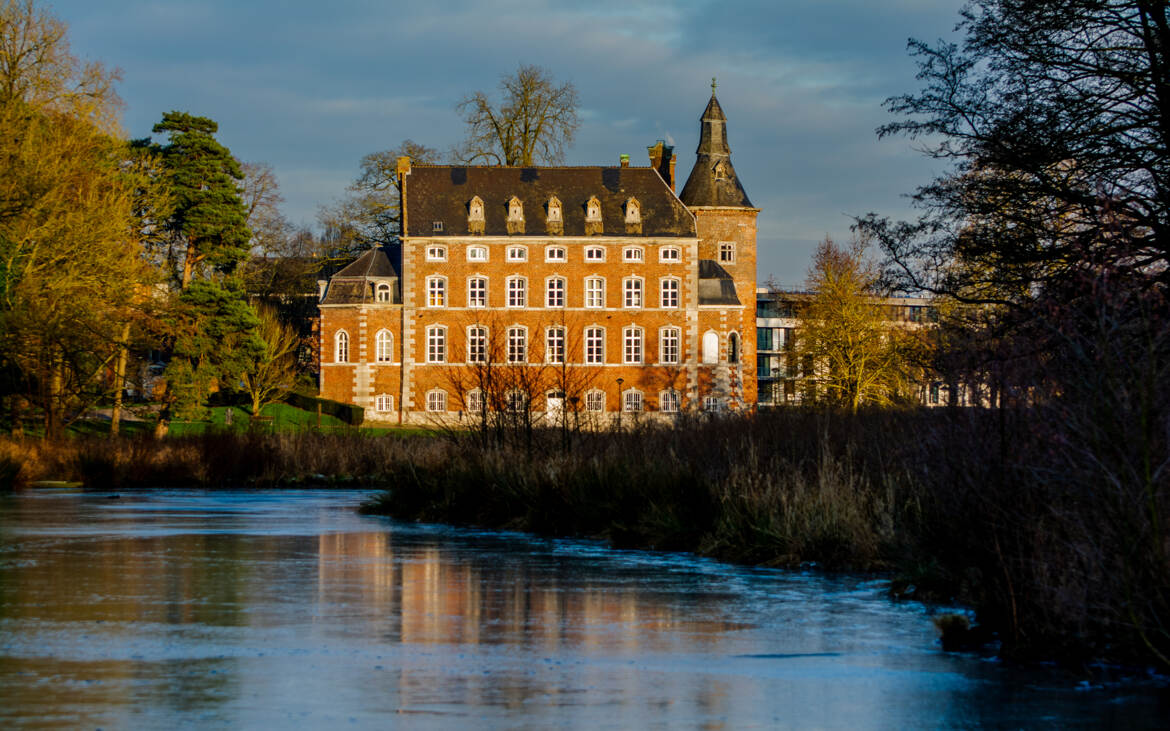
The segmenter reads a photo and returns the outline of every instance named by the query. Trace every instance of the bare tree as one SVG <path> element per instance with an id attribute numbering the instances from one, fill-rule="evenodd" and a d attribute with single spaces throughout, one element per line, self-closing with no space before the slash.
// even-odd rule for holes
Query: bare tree
<path id="1" fill-rule="evenodd" d="M 577 91 L 571 81 L 558 85 L 547 70 L 533 65 L 520 65 L 514 75 L 502 77 L 500 84 L 501 99 L 498 105 L 483 92 L 478 91 L 464 98 L 456 107 L 466 122 L 468 135 L 462 146 L 454 151 L 453 156 L 464 163 L 488 162 L 492 164 L 514 166 L 531 166 L 538 163 L 553 164 L 563 161 L 566 149 L 571 145 L 579 124 Z"/>

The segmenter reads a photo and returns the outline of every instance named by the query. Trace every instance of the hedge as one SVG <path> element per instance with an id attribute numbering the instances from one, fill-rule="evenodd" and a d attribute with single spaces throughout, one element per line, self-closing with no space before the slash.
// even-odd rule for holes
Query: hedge
<path id="1" fill-rule="evenodd" d="M 363 423 L 365 414 L 364 408 L 359 406 L 306 395 L 294 392 L 289 392 L 283 401 L 294 407 L 313 412 L 320 406 L 321 412 L 337 418 L 353 426 L 358 426 Z"/>

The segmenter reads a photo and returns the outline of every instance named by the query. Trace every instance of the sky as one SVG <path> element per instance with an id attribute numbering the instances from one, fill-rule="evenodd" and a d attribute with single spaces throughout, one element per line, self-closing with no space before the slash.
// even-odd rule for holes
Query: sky
<path id="1" fill-rule="evenodd" d="M 615 165 L 623 152 L 637 165 L 649 164 L 645 148 L 661 138 L 675 145 L 679 189 L 693 165 L 701 115 L 717 77 L 717 95 L 727 116 L 732 162 L 759 215 L 758 281 L 797 287 L 804 281 L 814 248 L 825 236 L 848 242 L 852 217 L 874 212 L 900 219 L 915 215 L 906 196 L 942 170 L 907 138 L 877 139 L 875 128 L 894 119 L 882 106 L 883 99 L 918 89 L 907 39 L 951 39 L 963 0 L 790 0 L 662 2 L 607 0 L 571 4 L 540 0 L 407 3 L 370 0 L 101 0 L 57 0 L 43 5 L 68 24 L 74 55 L 121 69 L 125 133 L 144 138 L 166 110 L 183 110 L 218 121 L 221 139 L 241 161 L 269 163 L 279 178 L 286 216 L 296 225 L 315 226 L 318 208 L 342 196 L 366 153 L 397 147 L 406 138 L 444 151 L 463 139 L 465 127 L 454 106 L 476 89 L 494 94 L 500 79 L 523 63 L 543 66 L 559 81 L 573 81 L 579 92 L 581 125 L 566 164 Z"/>

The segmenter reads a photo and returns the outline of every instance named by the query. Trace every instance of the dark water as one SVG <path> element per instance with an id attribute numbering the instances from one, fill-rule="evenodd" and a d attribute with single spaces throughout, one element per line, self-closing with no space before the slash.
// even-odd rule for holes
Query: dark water
<path id="1" fill-rule="evenodd" d="M 1170 724 L 1170 706 L 1158 681 L 1090 687 L 1056 671 L 1020 671 L 991 660 L 941 653 L 924 607 L 887 601 L 879 583 L 860 578 L 745 569 L 684 556 L 612 551 L 587 542 L 535 540 L 521 536 L 408 525 L 355 515 L 361 492 L 167 492 L 106 495 L 29 493 L 0 498 L 0 727 L 137 728 L 435 727 L 440 728 L 747 728 L 1158 727 Z"/>

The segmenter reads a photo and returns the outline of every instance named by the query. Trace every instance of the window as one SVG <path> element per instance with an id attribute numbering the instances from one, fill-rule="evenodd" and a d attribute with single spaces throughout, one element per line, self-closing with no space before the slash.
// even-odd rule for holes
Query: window
<path id="1" fill-rule="evenodd" d="M 628 224 L 637 224 L 641 222 L 640 211 L 640 205 L 636 198 L 631 198 L 627 200 L 625 207 L 625 222 Z"/>
<path id="2" fill-rule="evenodd" d="M 522 203 L 515 195 L 508 201 L 508 221 L 515 222 L 524 220 L 523 207 Z"/>
<path id="3" fill-rule="evenodd" d="M 678 262 L 681 260 L 679 248 L 673 247 L 664 247 L 659 251 L 660 261 L 663 262 Z"/>
<path id="4" fill-rule="evenodd" d="M 602 247 L 587 247 L 585 250 L 585 261 L 600 262 L 605 261 L 605 249 Z"/>
<path id="5" fill-rule="evenodd" d="M 545 257 L 547 262 L 565 262 L 567 259 L 566 249 L 562 247 L 547 247 Z"/>
<path id="6" fill-rule="evenodd" d="M 719 245 L 719 250 L 718 254 L 720 263 L 734 263 L 735 259 L 735 247 L 734 243 L 728 242 L 721 242 Z"/>
<path id="7" fill-rule="evenodd" d="M 467 332 L 467 363 L 487 363 L 487 328 L 482 326 L 471 326 Z"/>
<path id="8" fill-rule="evenodd" d="M 522 327 L 513 327 L 508 329 L 507 334 L 507 359 L 509 363 L 521 363 L 527 361 L 527 331 Z"/>
<path id="9" fill-rule="evenodd" d="M 668 413 L 677 413 L 680 409 L 680 394 L 674 390 L 670 390 L 663 392 L 660 396 L 660 411 Z"/>
<path id="10" fill-rule="evenodd" d="M 666 364 L 677 364 L 679 360 L 680 332 L 679 328 L 668 327 L 660 331 L 660 362 Z"/>
<path id="11" fill-rule="evenodd" d="M 526 393 L 517 389 L 509 391 L 506 395 L 506 405 L 509 412 L 516 413 L 520 413 L 526 411 L 529 401 Z"/>
<path id="12" fill-rule="evenodd" d="M 518 262 L 522 262 L 527 261 L 527 251 L 526 247 L 520 246 L 512 246 L 507 248 L 507 261 Z"/>
<path id="13" fill-rule="evenodd" d="M 445 391 L 437 389 L 427 393 L 426 400 L 426 410 L 430 412 L 445 412 L 447 409 L 447 395 Z"/>
<path id="14" fill-rule="evenodd" d="M 670 278 L 660 280 L 660 306 L 663 308 L 674 309 L 679 307 L 679 280 Z"/>
<path id="15" fill-rule="evenodd" d="M 597 277 L 593 277 L 585 279 L 585 308 L 603 308 L 605 305 L 605 283 L 604 279 Z"/>
<path id="16" fill-rule="evenodd" d="M 565 329 L 558 327 L 551 327 L 546 332 L 546 362 L 552 364 L 563 364 L 565 359 Z"/>
<path id="17" fill-rule="evenodd" d="M 444 225 L 442 221 L 432 221 L 432 231 L 436 233 L 441 233 L 444 229 Z"/>
<path id="18" fill-rule="evenodd" d="M 740 353 L 740 347 L 739 338 L 737 333 L 730 333 L 728 336 L 728 350 L 727 359 L 728 363 L 733 364 L 739 363 Z"/>
<path id="19" fill-rule="evenodd" d="M 595 197 L 591 197 L 586 204 L 586 222 L 601 222 L 602 218 L 601 213 L 601 206 L 599 200 Z"/>
<path id="20" fill-rule="evenodd" d="M 623 251 L 623 260 L 627 262 L 642 262 L 644 259 L 644 252 L 642 248 L 638 247 L 626 247 Z"/>
<path id="21" fill-rule="evenodd" d="M 705 396 L 703 402 L 703 410 L 710 412 L 716 412 L 720 410 L 721 404 L 720 399 L 715 396 Z"/>
<path id="22" fill-rule="evenodd" d="M 765 355 L 757 355 L 757 377 L 762 378 L 770 378 L 772 374 L 771 367 L 771 363 L 772 357 Z"/>
<path id="23" fill-rule="evenodd" d="M 349 337 L 346 331 L 340 329 L 335 336 L 335 362 L 344 363 L 349 361 Z"/>
<path id="24" fill-rule="evenodd" d="M 486 247 L 478 246 L 472 246 L 467 249 L 466 255 L 467 261 L 483 262 L 488 260 L 488 250 Z"/>
<path id="25" fill-rule="evenodd" d="M 468 229 L 470 233 L 474 233 L 483 234 L 485 225 L 483 201 L 477 195 L 469 201 L 468 208 Z"/>
<path id="26" fill-rule="evenodd" d="M 525 278 L 516 276 L 518 277 L 512 277 L 507 280 L 507 307 L 525 307 L 527 302 L 526 291 L 527 293 L 527 283 Z"/>
<path id="27" fill-rule="evenodd" d="M 376 361 L 386 363 L 393 361 L 393 338 L 391 333 L 387 330 L 381 330 L 376 334 L 375 341 L 375 346 Z"/>
<path id="28" fill-rule="evenodd" d="M 603 412 L 605 409 L 605 392 L 598 390 L 595 390 L 587 392 L 585 402 L 587 412 Z"/>
<path id="29" fill-rule="evenodd" d="M 428 307 L 444 307 L 446 304 L 446 282 L 445 278 L 439 277 L 431 277 L 427 279 L 427 301 Z"/>
<path id="30" fill-rule="evenodd" d="M 604 329 L 599 327 L 590 327 L 585 330 L 585 364 L 600 364 L 605 362 L 605 344 Z"/>
<path id="31" fill-rule="evenodd" d="M 623 395 L 623 410 L 626 412 L 641 412 L 643 409 L 643 396 L 641 392 L 634 390 L 628 390 Z"/>
<path id="32" fill-rule="evenodd" d="M 426 261 L 447 261 L 447 250 L 445 246 L 433 245 L 426 248 Z"/>
<path id="33" fill-rule="evenodd" d="M 642 280 L 638 278 L 628 278 L 623 281 L 623 306 L 627 308 L 638 308 L 642 307 L 643 300 L 642 295 Z"/>
<path id="34" fill-rule="evenodd" d="M 482 308 L 487 306 L 487 279 L 482 277 L 472 277 L 468 279 L 468 297 L 467 306 L 473 308 Z"/>
<path id="35" fill-rule="evenodd" d="M 767 351 L 773 349 L 773 330 L 769 327 L 757 328 L 757 351 Z"/>
<path id="36" fill-rule="evenodd" d="M 393 397 L 385 394 L 376 396 L 375 408 L 377 412 L 382 413 L 393 411 Z"/>
<path id="37" fill-rule="evenodd" d="M 441 363 L 446 362 L 446 328 L 442 326 L 431 326 L 426 329 L 427 359 L 427 363 Z"/>
<path id="38" fill-rule="evenodd" d="M 464 400 L 465 410 L 471 413 L 479 413 L 483 411 L 484 403 L 483 392 L 479 389 L 473 389 L 465 394 Z"/>
<path id="39" fill-rule="evenodd" d="M 565 306 L 566 283 L 565 279 L 558 277 L 554 277 L 547 280 L 546 287 L 546 307 L 553 308 L 560 308 Z"/>
<path id="40" fill-rule="evenodd" d="M 638 364 L 642 362 L 643 344 L 643 331 L 640 327 L 633 326 L 623 329 L 623 362 L 629 364 Z"/>
<path id="41" fill-rule="evenodd" d="M 547 220 L 550 222 L 562 222 L 562 206 L 560 200 L 554 196 L 549 199 L 547 206 Z"/>
<path id="42" fill-rule="evenodd" d="M 389 284 L 385 283 L 380 283 L 376 285 L 376 293 L 375 300 L 379 303 L 389 303 L 391 300 L 391 288 Z"/>

